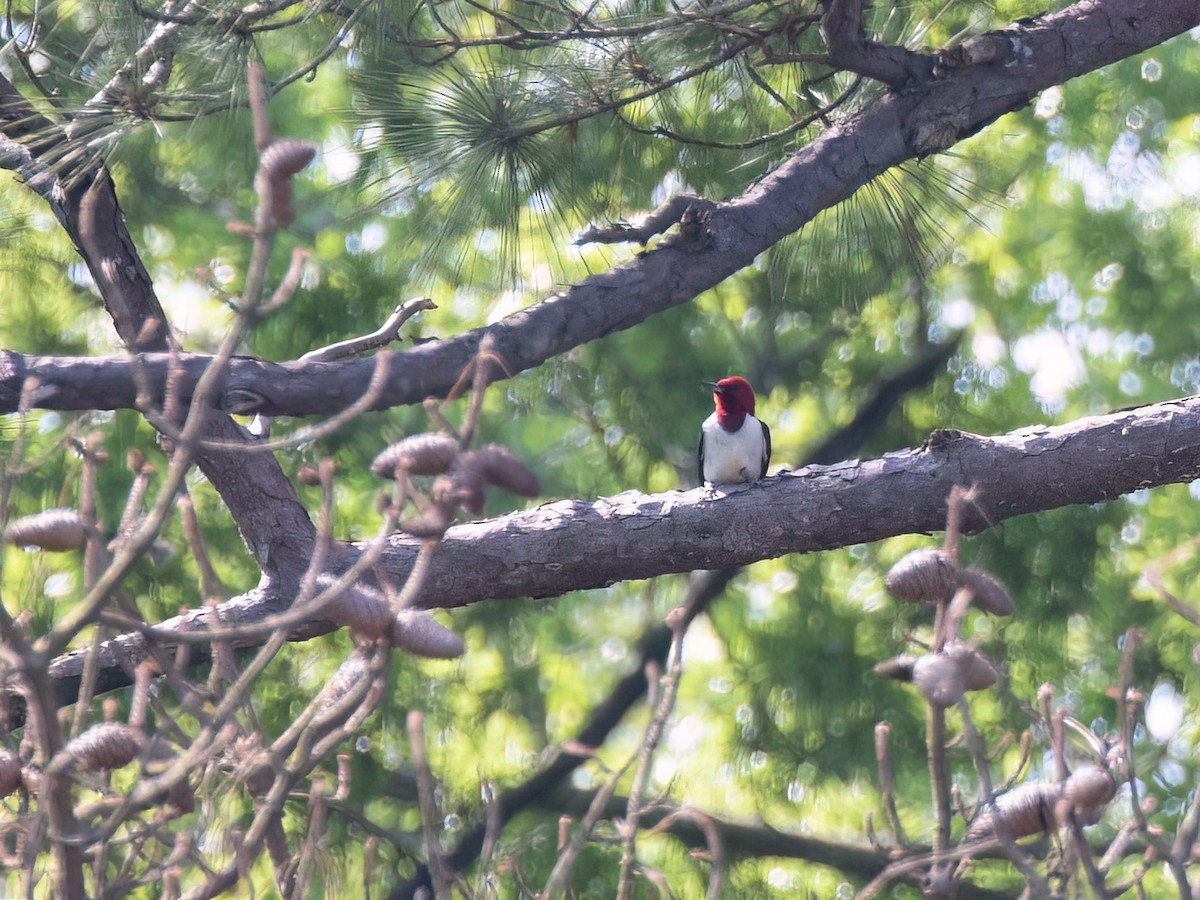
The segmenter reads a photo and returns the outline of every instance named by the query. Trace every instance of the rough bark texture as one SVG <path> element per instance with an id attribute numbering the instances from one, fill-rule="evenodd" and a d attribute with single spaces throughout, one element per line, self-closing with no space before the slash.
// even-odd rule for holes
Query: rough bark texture
<path id="1" fill-rule="evenodd" d="M 884 95 L 845 123 L 832 127 L 740 197 L 714 206 L 706 223 L 711 237 L 703 250 L 665 238 L 651 251 L 489 326 L 398 353 L 377 408 L 418 402 L 431 395 L 445 395 L 473 356 L 484 333 L 494 336 L 496 349 L 512 373 L 529 369 L 578 345 L 636 325 L 655 314 L 689 301 L 749 264 L 759 254 L 894 165 L 946 149 L 1010 111 L 1023 107 L 1041 90 L 1149 48 L 1200 24 L 1200 5 L 1194 0 L 1092 0 L 975 38 L 940 56 L 935 77 Z M 225 395 L 262 397 L 255 410 L 270 415 L 332 414 L 343 409 L 361 395 L 373 369 L 369 360 L 277 365 L 245 359 L 234 362 Z M 15 410 L 23 375 L 36 375 L 47 389 L 41 407 L 65 409 L 129 407 L 135 395 L 132 364 L 126 359 L 59 360 L 10 354 L 0 361 L 0 412 Z M 186 367 L 193 384 L 203 367 L 203 359 L 192 358 Z M 148 360 L 147 366 L 161 384 L 165 360 Z"/>
<path id="2" fill-rule="evenodd" d="M 947 498 L 953 485 L 977 486 L 979 498 L 966 513 L 965 530 L 973 533 L 1015 516 L 1071 505 L 1103 502 L 1138 489 L 1200 479 L 1200 398 L 1189 398 L 1081 420 L 1057 427 L 1039 426 L 992 438 L 947 430 L 935 432 L 923 446 L 871 460 L 812 467 L 776 475 L 750 485 L 647 495 L 633 491 L 592 501 L 563 500 L 488 521 L 453 527 L 436 550 L 418 604 L 450 608 L 488 599 L 553 596 L 571 590 L 603 587 L 620 581 L 707 568 L 738 566 L 787 554 L 824 550 L 911 533 L 926 533 L 944 528 Z M 420 544 L 413 539 L 397 535 L 380 565 L 399 582 L 407 574 Z"/>
<path id="3" fill-rule="evenodd" d="M 0 154 L 7 150 L 13 158 L 8 164 L 20 172 L 48 204 L 88 267 L 123 343 L 129 350 L 164 351 L 177 346 L 149 276 L 128 231 L 109 172 L 103 164 L 85 157 L 86 166 L 66 168 L 46 164 L 68 141 L 65 132 L 37 113 L 6 78 L 0 75 Z M 267 578 L 279 579 L 288 590 L 293 590 L 311 552 L 314 529 L 291 484 L 272 455 L 202 450 L 195 455 L 197 464 L 226 502 L 246 543 Z M 15 389 L 18 400 L 29 373 L 12 354 L 0 352 L 0 393 Z M 205 437 L 228 443 L 245 442 L 246 435 L 226 414 L 209 412 Z M 53 397 L 58 387 L 48 381 L 40 384 L 36 397 Z M 96 400 L 110 384 L 103 378 L 86 391 Z M 168 354 L 159 353 L 163 366 L 155 383 L 165 386 Z M 116 408 L 102 403 L 91 408 Z M 16 410 L 15 403 L 2 413 Z"/>
<path id="4" fill-rule="evenodd" d="M 104 300 L 118 334 L 127 347 L 145 350 L 165 350 L 172 342 L 166 317 L 153 290 L 152 282 L 127 231 L 108 169 L 89 152 L 70 165 L 54 160 L 67 141 L 62 129 L 35 110 L 7 79 L 0 75 L 0 145 L 9 153 L 4 166 L 20 173 L 29 185 L 46 201 L 88 267 Z"/>
<path id="5" fill-rule="evenodd" d="M 955 484 L 978 488 L 965 529 L 978 530 L 1023 513 L 1111 499 L 1131 490 L 1200 478 L 1200 399 L 1189 399 L 991 438 L 939 431 L 924 446 L 872 460 L 811 467 L 738 488 L 556 502 L 491 521 L 456 526 L 437 549 L 418 603 L 430 607 L 547 595 L 699 568 L 726 569 L 789 553 L 821 550 L 943 527 L 946 498 Z M 828 0 L 826 28 L 834 61 L 896 87 L 804 148 L 741 196 L 725 203 L 703 202 L 702 234 L 665 237 L 652 250 L 493 325 L 397 354 L 377 409 L 447 393 L 487 334 L 510 372 L 521 371 L 692 299 L 749 264 L 762 252 L 894 165 L 939 152 L 1026 103 L 1040 90 L 1149 48 L 1200 23 L 1197 0 L 1092 0 L 972 40 L 933 57 L 896 51 L 864 40 L 856 0 Z M 18 172 L 48 202 L 91 270 L 125 345 L 147 352 L 171 348 L 170 331 L 124 222 L 107 171 L 98 163 L 68 184 L 45 159 L 61 134 L 0 77 L 0 165 Z M 199 454 L 201 468 L 221 493 L 265 576 L 260 587 L 215 609 L 197 610 L 162 624 L 151 637 L 136 632 L 108 643 L 101 652 L 98 692 L 121 681 L 122 664 L 170 648 L 178 632 L 203 630 L 216 615 L 222 625 L 254 624 L 287 607 L 314 540 L 312 524 L 273 456 L 221 450 Z M 14 411 L 28 376 L 37 380 L 36 406 L 61 409 L 127 409 L 136 405 L 136 373 L 162 391 L 171 357 L 162 352 L 110 359 L 62 359 L 0 352 L 0 412 Z M 375 367 L 371 361 L 269 363 L 241 358 L 233 363 L 218 400 L 219 409 L 296 416 L 340 413 L 363 393 Z M 585 743 L 599 744 L 646 685 L 642 671 L 630 676 L 584 731 Z M 583 758 L 565 755 L 505 802 L 509 815 L 536 801 Z M 86 651 L 57 659 L 49 672 L 59 703 L 76 697 Z M 397 535 L 378 568 L 399 584 L 411 572 L 419 542 Z M 189 397 L 210 358 L 180 354 L 182 397 Z M 872 872 L 880 860 L 853 847 L 832 863 L 848 871 Z M 209 436 L 235 443 L 243 438 L 228 416 L 212 413 Z M 784 840 L 773 852 L 811 855 L 821 849 Z M 745 832 L 747 852 L 772 852 L 760 833 Z M 337 554 L 337 566 L 349 566 L 360 548 L 346 547 Z M 301 637 L 332 627 L 310 621 Z M 458 850 L 468 859 L 477 852 L 466 841 Z M 726 844 L 736 846 L 737 832 L 725 830 Z"/>
<path id="6" fill-rule="evenodd" d="M 866 39 L 862 17 L 864 3 L 860 0 L 822 0 L 823 12 L 821 30 L 827 46 L 831 62 L 834 66 L 872 78 L 897 88 L 925 80 L 933 73 L 933 58 L 896 46 L 885 45 Z"/>
<path id="7" fill-rule="evenodd" d="M 664 574 L 740 566 L 786 554 L 819 551 L 913 533 L 928 533 L 944 528 L 947 498 L 953 485 L 976 486 L 979 497 L 965 513 L 964 531 L 977 532 L 1016 516 L 1070 505 L 1103 502 L 1136 490 L 1200 479 L 1200 396 L 1094 417 L 1051 428 L 1039 427 L 993 437 L 944 430 L 935 432 L 923 446 L 879 458 L 785 472 L 750 485 L 649 495 L 633 492 L 593 501 L 563 500 L 495 519 L 452 527 L 434 553 L 417 606 L 452 608 L 483 601 L 548 596 Z M 256 590 L 218 607 L 221 625 L 253 624 L 284 608 L 287 598 L 267 590 Z M 419 541 L 397 534 L 376 568 L 401 584 L 411 570 Z M 105 645 L 101 664 L 108 667 L 122 655 L 137 662 L 148 654 L 144 636 L 131 633 Z M 171 632 L 204 630 L 214 610 L 204 607 L 167 621 L 156 630 L 166 647 Z M 83 652 L 55 661 L 54 678 L 74 677 L 82 670 Z M 332 625 L 313 621 L 305 627 L 306 637 L 332 629 Z M 337 564 L 348 568 L 359 550 L 345 547 Z"/>
<path id="8" fill-rule="evenodd" d="M 455 526 L 437 552 L 420 602 L 449 608 L 489 599 L 543 596 L 671 572 L 737 566 L 790 552 L 806 552 L 941 528 L 948 491 L 953 484 L 979 484 L 976 529 L 1021 514 L 1069 504 L 1105 501 L 1133 489 L 1200 478 L 1200 400 L 1188 400 L 989 439 L 941 431 L 925 447 L 866 462 L 802 470 L 724 493 L 627 494 L 595 501 L 565 500 L 489 522 Z M 948 145 L 1028 101 L 1035 91 L 1150 47 L 1200 23 L 1196 0 L 1094 0 L 972 40 L 940 56 L 934 77 L 884 95 L 866 110 L 817 139 L 738 199 L 711 207 L 710 240 L 703 252 L 666 238 L 652 251 L 484 329 L 400 353 L 379 407 L 412 402 L 448 389 L 471 358 L 483 334 L 492 333 L 511 371 L 530 368 L 578 344 L 637 324 L 656 312 L 687 301 L 752 261 L 756 255 L 891 166 Z M 130 342 L 166 347 L 170 331 L 145 332 L 161 311 L 128 235 L 106 172 L 93 171 L 86 215 L 79 209 L 83 193 L 70 194 L 40 157 L 58 140 L 7 81 L 0 79 L 0 165 L 17 170 L 50 205 L 95 272 L 119 331 Z M 202 453 L 199 463 L 222 495 L 268 579 L 261 588 L 225 606 L 225 621 L 254 622 L 285 605 L 312 545 L 312 526 L 287 479 L 269 454 Z M 38 379 L 37 406 L 64 409 L 130 408 L 136 399 L 135 365 L 162 388 L 170 358 L 164 353 L 105 359 L 48 358 L 0 352 L 0 411 L 13 411 L 28 375 Z M 300 415 L 339 412 L 362 393 L 375 365 L 370 361 L 275 364 L 239 358 L 229 374 L 223 397 L 260 395 L 264 412 Z M 399 535 L 392 542 L 382 566 L 399 583 L 410 570 L 417 542 Z M 184 397 L 209 362 L 206 356 L 182 355 Z M 241 433 L 227 417 L 212 415 L 212 436 L 236 440 Z M 164 623 L 167 630 L 204 627 L 207 610 Z M 113 645 L 144 656 L 144 638 L 132 635 Z M 71 678 L 76 656 L 56 662 L 55 677 Z"/>

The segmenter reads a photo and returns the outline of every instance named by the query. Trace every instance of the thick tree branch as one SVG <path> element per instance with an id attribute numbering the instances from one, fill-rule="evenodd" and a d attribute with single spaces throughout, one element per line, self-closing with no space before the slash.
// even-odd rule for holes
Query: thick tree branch
<path id="1" fill-rule="evenodd" d="M 124 345 L 143 350 L 166 350 L 172 342 L 164 312 L 153 291 L 151 281 L 127 231 L 107 167 L 89 157 L 90 167 L 68 166 L 55 159 L 70 144 L 62 128 L 38 112 L 4 75 L 0 75 L 0 145 L 5 151 L 0 165 L 18 172 L 29 186 L 45 201 L 77 249 L 93 277 Z"/>
<path id="2" fill-rule="evenodd" d="M 416 606 L 451 608 L 491 600 L 549 596 L 665 574 L 741 566 L 786 554 L 820 551 L 906 534 L 934 532 L 945 526 L 946 499 L 955 485 L 975 485 L 978 500 L 966 512 L 963 530 L 972 534 L 1016 516 L 1067 506 L 1108 501 L 1131 491 L 1200 479 L 1200 396 L 1082 419 L 1056 428 L 1040 426 L 990 438 L 946 429 L 934 433 L 924 445 L 863 462 L 854 461 L 781 473 L 752 485 L 647 495 L 632 491 L 608 499 L 558 501 L 496 519 L 451 527 L 433 555 Z M 100 692 L 121 685 L 120 661 L 139 662 L 151 653 L 149 641 L 171 648 L 173 635 L 194 634 L 216 625 L 260 624 L 267 616 L 284 611 L 291 599 L 272 588 L 260 588 L 218 606 L 193 610 L 153 628 L 150 639 L 135 631 L 115 639 L 102 647 Z M 396 583 L 404 583 L 419 552 L 419 540 L 396 534 L 377 568 Z M 56 660 L 51 669 L 60 703 L 73 699 L 88 651 L 82 650 Z M 353 544 L 334 554 L 333 566 L 347 570 L 363 549 Z M 333 630 L 333 624 L 314 620 L 292 635 L 301 640 Z"/>
<path id="3" fill-rule="evenodd" d="M 109 172 L 102 163 L 92 163 L 90 168 L 67 168 L 48 163 L 72 144 L 64 130 L 38 113 L 4 76 L 0 76 L 0 161 L 22 173 L 30 187 L 46 201 L 88 267 L 123 343 L 131 350 L 168 350 L 177 346 L 150 279 L 127 228 Z M 314 532 L 306 511 L 272 455 L 202 450 L 196 454 L 197 464 L 222 496 L 254 557 L 269 577 L 282 577 L 285 590 L 292 590 L 309 557 Z M 211 440 L 227 443 L 245 442 L 246 435 L 227 415 L 210 412 L 205 435 Z M 11 374 L 24 384 L 24 375 L 11 370 L 0 353 L 0 382 Z M 167 385 L 171 354 L 165 353 L 159 386 Z M 185 394 L 189 400 L 198 381 L 188 381 Z M 125 357 L 131 376 L 137 364 Z M 53 386 L 45 385 L 38 392 L 53 393 Z"/>
<path id="4" fill-rule="evenodd" d="M 887 414 L 905 392 L 926 383 L 959 343 L 958 339 L 933 349 L 906 369 L 880 381 L 852 421 L 837 430 L 808 456 L 807 463 L 824 462 L 827 454 L 841 448 L 848 455 L 858 449 L 882 424 Z M 672 628 L 656 622 L 645 631 L 638 642 L 641 652 L 639 661 L 595 709 L 588 724 L 575 739 L 575 745 L 592 748 L 601 746 L 626 713 L 645 696 L 647 685 L 647 665 L 652 662 L 662 667 L 672 640 Z M 488 826 L 494 819 L 502 827 L 531 803 L 543 803 L 550 793 L 563 789 L 567 776 L 586 761 L 586 757 L 564 751 L 544 769 L 522 783 L 506 790 L 497 800 L 497 810 L 487 823 L 478 823 L 461 837 L 449 862 L 460 872 L 475 863 L 484 844 Z M 709 607 L 741 571 L 740 566 L 694 573 L 684 605 L 693 617 Z M 408 885 L 412 889 L 429 881 L 428 874 L 422 867 Z"/>
<path id="5" fill-rule="evenodd" d="M 866 461 L 809 467 L 724 491 L 706 489 L 650 495 L 633 492 L 593 501 L 565 500 L 491 520 L 452 527 L 433 555 L 418 605 L 451 608 L 482 601 L 548 596 L 664 574 L 743 565 L 786 554 L 825 550 L 904 534 L 933 532 L 944 527 L 946 499 L 954 485 L 975 485 L 978 499 L 967 512 L 966 531 L 976 532 L 1015 516 L 1071 505 L 1104 502 L 1134 490 L 1200 479 L 1200 398 L 1189 398 L 1080 420 L 1058 427 L 1037 427 L 990 438 L 947 430 L 935 432 L 924 446 Z M 258 621 L 286 605 L 287 599 L 261 590 L 217 607 L 194 611 L 155 628 L 158 638 L 208 627 L 215 608 L 222 624 Z M 407 577 L 421 542 L 397 534 L 383 556 L 379 567 L 399 584 Z M 56 662 L 56 678 L 82 671 L 81 657 Z M 124 653 L 138 660 L 141 635 L 122 637 Z M 345 547 L 335 565 L 346 569 L 362 549 Z M 328 630 L 313 622 L 308 634 Z"/>
<path id="6" fill-rule="evenodd" d="M 977 38 L 944 56 L 937 77 L 900 93 L 888 92 L 849 120 L 829 129 L 737 199 L 715 205 L 705 222 L 708 239 L 700 250 L 694 241 L 661 240 L 653 250 L 489 326 L 401 352 L 378 404 L 382 408 L 418 402 L 431 395 L 445 395 L 476 352 L 481 337 L 489 333 L 511 373 L 530 369 L 578 345 L 636 325 L 655 314 L 689 301 L 747 265 L 758 255 L 889 168 L 947 148 L 1011 111 L 1023 107 L 1038 91 L 1150 48 L 1200 23 L 1200 6 L 1193 0 L 1087 0 L 1053 14 Z M 237 360 L 231 369 L 230 382 L 263 400 L 252 412 L 293 416 L 335 413 L 359 397 L 372 372 L 370 360 L 276 365 L 255 360 Z M 0 360 L 0 413 L 15 410 L 23 376 L 36 375 L 45 389 L 40 406 L 62 409 L 130 407 L 137 393 L 129 360 L 55 360 L 10 354 Z M 186 361 L 187 379 L 196 379 L 206 363 L 198 357 Z M 165 361 L 147 360 L 147 369 L 156 379 L 165 376 Z"/>
<path id="7" fill-rule="evenodd" d="M 832 65 L 882 82 L 894 88 L 898 88 L 929 79 L 934 73 L 934 59 L 897 46 L 890 46 L 866 39 L 862 17 L 863 0 L 823 0 L 824 12 L 821 22 L 821 30 L 827 46 Z"/>
<path id="8" fill-rule="evenodd" d="M 630 491 L 608 499 L 555 501 L 527 511 L 450 528 L 432 556 L 416 606 L 453 608 L 483 601 L 548 596 L 666 574 L 740 566 L 788 554 L 821 551 L 913 533 L 929 533 L 945 527 L 946 499 L 955 485 L 974 486 L 978 498 L 964 513 L 963 531 L 973 534 L 1013 517 L 1072 505 L 1105 502 L 1132 491 L 1200 479 L 1200 396 L 1080 420 L 1056 427 L 1038 426 L 990 438 L 952 430 L 936 431 L 922 447 L 894 452 L 877 459 L 806 468 L 773 476 L 751 485 L 649 494 Z M 285 609 L 289 598 L 259 589 L 220 606 L 195 610 L 155 627 L 153 639 L 169 645 L 171 634 L 204 631 L 218 614 L 219 624 L 260 623 L 265 615 Z M 391 538 L 376 569 L 399 584 L 407 578 L 422 542 L 402 534 Z M 104 653 L 118 651 L 136 662 L 146 656 L 145 639 L 135 632 L 109 643 Z M 55 662 L 55 678 L 78 677 L 84 651 Z M 333 556 L 332 567 L 345 571 L 362 551 L 362 545 L 349 545 Z M 313 622 L 304 630 L 309 637 L 332 629 L 327 623 Z"/>
<path id="9" fill-rule="evenodd" d="M 903 534 L 932 532 L 945 526 L 945 501 L 954 485 L 976 486 L 978 497 L 963 528 L 973 533 L 1019 515 L 1071 505 L 1103 502 L 1138 489 L 1200 479 L 1200 398 L 1193 397 L 1079 420 L 1062 426 L 1039 426 L 989 438 L 951 430 L 936 431 L 922 447 L 890 453 L 879 459 L 811 467 L 770 477 L 752 485 L 647 495 L 632 491 L 595 501 L 565 500 L 491 520 L 452 527 L 434 555 L 418 605 L 453 608 L 484 600 L 549 596 L 669 573 L 741 565 L 786 554 L 826 550 Z M 394 537 L 380 564 L 399 583 L 416 557 L 420 542 L 402 535 Z"/>

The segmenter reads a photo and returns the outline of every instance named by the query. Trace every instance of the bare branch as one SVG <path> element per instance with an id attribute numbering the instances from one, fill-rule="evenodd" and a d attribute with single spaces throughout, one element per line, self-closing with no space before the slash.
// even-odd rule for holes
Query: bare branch
<path id="1" fill-rule="evenodd" d="M 486 600 L 547 596 L 674 572 L 737 566 L 790 553 L 812 552 L 904 534 L 933 532 L 945 526 L 945 498 L 957 483 L 978 485 L 978 499 L 963 511 L 964 533 L 976 533 L 1015 516 L 1075 504 L 1103 502 L 1142 488 L 1200 478 L 1200 398 L 1190 398 L 1084 419 L 1061 426 L 1035 428 L 987 438 L 956 431 L 937 431 L 919 448 L 894 452 L 878 459 L 786 471 L 752 485 L 732 487 L 713 495 L 699 490 L 648 495 L 635 492 L 594 500 L 563 500 L 493 520 L 450 527 L 434 559 L 417 605 L 451 607 Z M 421 542 L 396 535 L 382 558 L 383 569 L 399 583 L 415 560 Z"/>
<path id="2" fill-rule="evenodd" d="M 488 823 L 478 825 L 465 834 L 446 860 L 458 872 L 473 862 L 481 851 L 488 829 L 497 830 L 531 804 L 545 803 L 556 789 L 560 789 L 572 772 L 591 757 L 591 748 L 600 747 L 632 706 L 642 700 L 650 686 L 646 671 L 653 665 L 660 665 L 665 661 L 674 636 L 672 629 L 663 624 L 647 631 L 638 643 L 641 651 L 639 664 L 615 685 L 604 701 L 594 709 L 588 722 L 543 769 L 519 785 L 504 792 L 492 805 Z M 696 615 L 721 595 L 738 570 L 725 570 L 699 573 L 692 583 L 684 608 L 689 615 Z M 395 893 L 400 896 L 408 896 L 429 882 L 430 873 L 424 869 Z M 561 859 L 564 868 L 569 868 L 568 848 Z M 624 802 L 619 811 L 608 815 L 620 815 L 628 806 Z M 677 626 L 691 622 L 685 617 Z"/>
<path id="3" fill-rule="evenodd" d="M 802 859 L 861 878 L 869 878 L 881 872 L 889 865 L 889 855 L 862 844 L 833 841 L 776 829 L 769 826 L 732 822 L 704 813 L 705 824 L 716 830 L 725 852 L 731 859 L 773 857 Z M 688 847 L 709 847 L 708 829 L 692 816 L 664 804 L 646 812 L 643 824 L 650 830 L 672 834 Z M 593 797 L 589 792 L 563 787 L 538 799 L 538 806 L 582 816 Z M 959 900 L 998 900 L 1011 897 L 1011 893 L 991 890 L 964 883 L 960 885 Z M 611 817 L 619 816 L 629 800 L 618 795 L 609 799 L 604 815 Z M 411 896 L 410 892 L 400 889 L 392 897 Z"/>
<path id="4" fill-rule="evenodd" d="M 820 551 L 905 534 L 937 531 L 945 522 L 945 499 L 952 487 L 965 481 L 978 485 L 979 499 L 964 511 L 964 532 L 975 533 L 1019 515 L 1072 505 L 1102 502 L 1141 488 L 1194 480 L 1200 476 L 1200 398 L 1192 398 L 989 438 L 957 432 L 936 432 L 924 446 L 872 460 L 784 472 L 755 484 L 714 494 L 698 490 L 649 495 L 634 492 L 595 501 L 565 500 L 492 520 L 451 527 L 432 556 L 416 607 L 450 607 L 530 596 L 542 597 L 705 566 L 724 569 L 790 553 Z M 251 626 L 279 613 L 294 596 L 259 588 L 219 606 L 221 623 Z M 395 584 L 405 581 L 425 542 L 398 534 L 389 539 L 377 565 Z M 167 647 L 173 631 L 182 639 L 213 625 L 211 611 L 201 609 L 158 625 L 153 632 Z M 71 699 L 70 679 L 79 677 L 84 654 L 72 654 L 56 662 L 53 673 Z M 329 564 L 335 571 L 347 571 L 375 541 L 334 551 Z M 135 633 L 114 639 L 135 663 L 146 656 L 144 637 Z M 305 620 L 295 637 L 302 639 L 329 631 L 331 624 Z"/>
<path id="5" fill-rule="evenodd" d="M 180 22 L 161 22 L 154 27 L 135 53 L 79 111 L 72 122 L 64 129 L 67 141 L 75 141 L 87 134 L 90 120 L 94 121 L 97 116 L 106 117 L 114 107 L 119 107 L 130 93 L 146 89 L 160 90 L 168 82 L 174 50 L 174 44 L 182 29 Z M 192 0 L 179 11 L 182 18 L 190 17 L 201 8 L 201 4 Z"/>
<path id="6" fill-rule="evenodd" d="M 484 333 L 494 334 L 497 351 L 514 373 L 530 369 L 580 344 L 635 325 L 657 313 L 689 301 L 753 261 L 762 252 L 894 165 L 946 148 L 990 124 L 1006 112 L 1025 106 L 1037 91 L 1149 48 L 1200 23 L 1200 12 L 1193 0 L 1106 0 L 1075 5 L 999 33 L 1011 50 L 1007 56 L 957 67 L 902 93 L 887 93 L 852 118 L 828 130 L 739 197 L 716 205 L 704 227 L 711 239 L 701 251 L 663 239 L 651 251 L 491 325 L 403 352 L 378 407 L 419 402 L 429 395 L 444 396 L 473 357 Z M 333 370 L 326 364 L 278 365 L 243 359 L 233 365 L 229 380 L 265 398 L 257 411 L 267 415 L 332 414 L 354 401 L 370 374 L 362 361 L 346 361 Z M 0 412 L 15 410 L 22 377 L 31 373 L 52 389 L 38 404 L 49 409 L 132 407 L 136 392 L 131 374 L 112 361 L 70 362 L 72 384 L 55 360 L 13 355 L 0 359 Z M 205 363 L 184 358 L 191 377 L 197 377 Z M 81 393 L 78 384 L 105 384 Z M 165 370 L 149 362 L 160 379 Z"/>
<path id="7" fill-rule="evenodd" d="M 148 275 L 125 224 L 109 174 L 102 165 L 67 184 L 44 158 L 68 139 L 31 107 L 7 79 L 0 76 L 0 155 L 5 166 L 11 164 L 25 175 L 28 183 L 47 203 L 81 254 L 100 291 L 119 335 L 130 350 L 178 350 Z M 265 454 L 250 458 L 241 455 L 200 450 L 195 461 L 224 498 L 252 553 L 270 577 L 281 577 L 287 584 L 291 572 L 302 571 L 312 539 L 312 526 L 291 484 L 273 458 Z M 246 441 L 246 434 L 226 416 L 204 412 L 206 438 L 219 441 Z M 170 385 L 192 399 L 201 381 L 193 378 L 184 387 L 169 377 L 174 359 L 168 352 L 160 388 Z M 6 358 L 0 360 L 0 384 L 9 373 Z M 264 491 L 274 499 L 268 506 L 260 501 Z M 214 371 L 208 381 L 216 384 L 218 372 Z"/>
<path id="8" fill-rule="evenodd" d="M 824 12 L 821 22 L 821 30 L 828 48 L 831 65 L 877 80 L 897 89 L 928 80 L 933 77 L 933 58 L 896 46 L 889 46 L 865 38 L 863 19 L 863 0 L 823 0 Z"/>
<path id="9" fill-rule="evenodd" d="M 440 842 L 441 821 L 434 796 L 435 788 L 433 777 L 428 764 L 424 727 L 424 714 L 416 709 L 408 712 L 407 723 L 414 764 L 417 773 L 418 795 L 428 865 L 433 881 L 435 898 L 448 898 L 452 882 L 452 874 L 448 871 Z"/>
<path id="10" fill-rule="evenodd" d="M 888 824 L 901 847 L 908 847 L 910 843 L 900 820 L 895 798 L 895 782 L 889 747 L 891 727 L 888 723 L 878 723 L 875 728 L 875 751 L 885 812 Z"/>
<path id="11" fill-rule="evenodd" d="M 436 305 L 431 298 L 421 297 L 410 299 L 395 307 L 394 311 L 377 330 L 366 335 L 338 342 L 309 352 L 300 357 L 300 361 L 313 361 L 328 362 L 383 347 L 397 339 L 400 329 L 407 320 L 420 312 L 436 309 Z"/>
<path id="12" fill-rule="evenodd" d="M 619 874 L 617 900 L 630 900 L 635 893 L 636 849 L 636 838 L 643 810 L 643 793 L 649 782 L 651 764 L 667 721 L 674 708 L 682 675 L 682 647 L 687 628 L 696 613 L 680 608 L 667 617 L 673 633 L 671 647 L 668 653 L 666 671 L 657 684 L 659 696 L 650 722 L 645 730 L 630 791 L 624 822 L 625 832 Z"/>
<path id="13" fill-rule="evenodd" d="M 570 871 L 589 839 L 596 824 L 602 819 L 619 783 L 635 760 L 632 756 L 621 768 L 609 774 L 603 786 L 596 792 L 580 822 L 575 834 L 569 841 L 565 840 L 570 817 L 560 817 L 560 839 L 559 854 L 541 895 L 548 900 L 556 900 L 564 895 L 568 888 Z"/>
<path id="14" fill-rule="evenodd" d="M 272 139 L 269 122 L 268 103 L 268 89 L 265 72 L 260 64 L 252 61 L 247 66 L 247 89 L 248 103 L 251 114 L 255 148 L 261 153 L 270 143 Z"/>
<path id="15" fill-rule="evenodd" d="M 703 218 L 704 213 L 712 210 L 715 206 L 714 202 L 692 195 L 677 195 L 667 200 L 652 212 L 641 218 L 637 224 L 615 223 L 606 227 L 591 226 L 576 239 L 575 244 L 637 242 L 644 245 L 654 236 L 662 233 L 677 223 L 682 225 L 684 218 L 690 214 L 698 221 Z"/>

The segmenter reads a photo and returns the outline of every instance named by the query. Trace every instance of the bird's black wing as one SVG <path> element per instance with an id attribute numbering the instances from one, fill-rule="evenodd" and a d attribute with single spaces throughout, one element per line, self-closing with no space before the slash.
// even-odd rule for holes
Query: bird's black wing
<path id="1" fill-rule="evenodd" d="M 770 430 L 766 423 L 760 420 L 763 434 L 763 450 L 760 477 L 765 477 L 770 459 L 772 450 Z"/>
<path id="2" fill-rule="evenodd" d="M 703 486 L 705 482 L 704 473 L 704 432 L 701 430 L 697 448 L 698 478 L 699 485 Z"/>

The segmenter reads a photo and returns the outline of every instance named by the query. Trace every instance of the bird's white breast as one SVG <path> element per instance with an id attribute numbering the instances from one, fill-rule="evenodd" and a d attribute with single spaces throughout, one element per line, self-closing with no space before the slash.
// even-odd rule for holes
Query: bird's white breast
<path id="1" fill-rule="evenodd" d="M 705 481 L 717 484 L 725 484 L 754 481 L 760 477 L 764 452 L 764 438 L 761 423 L 755 417 L 747 415 L 741 427 L 737 431 L 729 432 L 721 428 L 714 413 L 707 418 L 701 427 L 704 440 L 703 476 Z"/>

